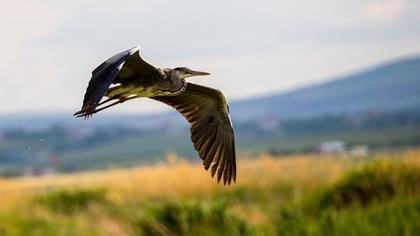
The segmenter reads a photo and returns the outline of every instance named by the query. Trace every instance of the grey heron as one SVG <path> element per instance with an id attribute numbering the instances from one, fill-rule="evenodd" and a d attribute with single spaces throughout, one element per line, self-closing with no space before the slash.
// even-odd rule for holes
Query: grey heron
<path id="1" fill-rule="evenodd" d="M 95 113 L 132 99 L 146 97 L 167 104 L 183 115 L 189 123 L 192 143 L 202 161 L 205 169 L 210 171 L 213 178 L 216 174 L 218 183 L 223 178 L 224 184 L 236 181 L 236 161 L 234 133 L 226 99 L 222 91 L 188 82 L 186 77 L 210 75 L 206 72 L 195 71 L 185 67 L 169 68 L 158 68 L 145 61 L 140 55 L 138 46 L 117 54 L 107 60 L 94 69 L 85 94 L 81 110 L 75 113 L 76 117 L 88 118 Z"/>

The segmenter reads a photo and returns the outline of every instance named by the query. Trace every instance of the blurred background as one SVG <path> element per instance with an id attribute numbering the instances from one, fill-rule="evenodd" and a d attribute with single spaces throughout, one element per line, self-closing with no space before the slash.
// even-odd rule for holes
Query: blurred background
<path id="1" fill-rule="evenodd" d="M 412 0 L 349 0 L 316 2 L 308 0 L 290 1 L 162 1 L 71 1 L 1 1 L 0 88 L 0 205 L 0 235 L 162 235 L 316 235 L 353 234 L 410 235 L 420 228 L 420 33 L 420 2 Z M 180 115 L 164 105 L 148 99 L 139 99 L 125 103 L 95 115 L 90 120 L 76 119 L 71 115 L 80 108 L 91 70 L 115 53 L 139 45 L 142 56 L 157 67 L 185 67 L 210 72 L 211 76 L 190 80 L 195 83 L 222 89 L 228 99 L 235 129 L 238 164 L 238 183 L 232 186 L 218 185 L 204 169 L 190 141 L 188 124 Z"/>

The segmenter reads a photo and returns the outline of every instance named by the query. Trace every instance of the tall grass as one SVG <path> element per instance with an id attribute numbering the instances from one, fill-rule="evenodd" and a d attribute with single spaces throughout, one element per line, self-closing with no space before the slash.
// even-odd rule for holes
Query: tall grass
<path id="1" fill-rule="evenodd" d="M 124 169 L 115 168 L 104 171 L 30 178 L 0 179 L 0 235 L 335 235 L 383 234 L 401 232 L 407 235 L 413 234 L 420 221 L 420 149 L 413 149 L 401 152 L 377 154 L 367 157 L 311 155 L 277 156 L 263 155 L 257 158 L 241 156 L 238 162 L 238 182 L 230 187 L 217 184 L 199 164 L 193 164 L 171 157 L 165 164 Z M 386 228 L 380 222 L 387 222 Z"/>

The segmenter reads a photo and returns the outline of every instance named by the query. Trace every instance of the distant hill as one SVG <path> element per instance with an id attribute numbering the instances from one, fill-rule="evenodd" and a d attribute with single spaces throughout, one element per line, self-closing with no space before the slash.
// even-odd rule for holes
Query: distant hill
<path id="1" fill-rule="evenodd" d="M 295 119 L 306 118 L 314 118 L 322 116 L 344 113 L 351 114 L 357 114 L 369 112 L 383 112 L 420 109 L 420 56 L 402 59 L 387 63 L 359 72 L 331 80 L 326 83 L 308 86 L 294 91 L 229 103 L 232 116 L 235 121 L 251 121 L 266 118 Z M 118 124 L 133 128 L 151 129 L 172 127 L 173 128 L 186 127 L 187 124 L 180 115 L 175 112 L 141 115 L 105 115 L 96 116 L 94 120 L 86 121 L 82 119 L 76 119 L 70 114 L 59 113 L 43 114 L 22 114 L 0 115 L 0 129 L 20 127 L 21 128 L 34 129 L 63 124 L 67 126 L 103 126 Z"/>
<path id="2" fill-rule="evenodd" d="M 74 118 L 71 111 L 67 113 L 59 112 L 57 113 L 41 113 L 37 114 L 29 113 L 23 113 L 0 115 L 0 130 L 9 129 L 42 130 L 54 126 L 79 127 L 91 127 L 100 128 L 112 126 L 121 126 L 130 128 L 145 129 L 165 128 L 168 126 L 180 127 L 184 122 L 181 116 L 175 113 L 153 114 L 149 115 L 123 114 L 103 114 L 97 115 L 93 118 L 89 119 Z"/>
<path id="3" fill-rule="evenodd" d="M 266 117 L 278 117 L 287 119 L 296 118 L 312 118 L 330 114 L 344 113 L 353 114 L 361 113 L 369 111 L 375 111 L 379 112 L 405 110 L 406 109 L 420 109 L 420 57 L 412 57 L 384 64 L 376 67 L 335 79 L 329 82 L 300 89 L 290 92 L 237 102 L 232 103 L 230 107 L 233 115 L 234 119 L 243 121 L 256 119 Z"/>

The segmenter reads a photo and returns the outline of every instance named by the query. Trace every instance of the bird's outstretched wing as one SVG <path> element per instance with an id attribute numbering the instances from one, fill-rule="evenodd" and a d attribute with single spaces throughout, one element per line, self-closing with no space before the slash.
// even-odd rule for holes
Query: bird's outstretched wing
<path id="1" fill-rule="evenodd" d="M 141 58 L 139 54 L 139 47 L 135 47 L 117 54 L 108 59 L 92 71 L 92 76 L 89 82 L 84 98 L 82 108 L 77 114 L 85 117 L 91 115 L 94 111 L 98 104 L 106 93 L 111 84 L 116 83 L 121 80 L 134 76 L 138 76 L 140 78 L 147 78 L 147 76 L 162 76 L 158 69 Z"/>
<path id="2" fill-rule="evenodd" d="M 227 102 L 224 95 L 221 91 L 187 82 L 186 90 L 181 94 L 174 96 L 165 96 L 151 97 L 151 99 L 157 100 L 166 104 L 174 108 L 184 116 L 190 124 L 191 138 L 195 149 L 197 150 L 205 168 L 207 171 L 211 166 L 211 173 L 213 177 L 217 171 L 217 179 L 219 182 L 223 175 L 224 184 L 229 183 L 236 180 L 236 160 L 234 138 L 234 133 L 229 113 Z"/>

